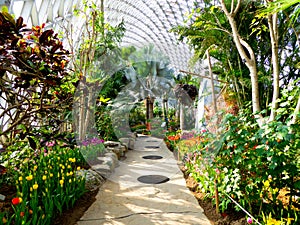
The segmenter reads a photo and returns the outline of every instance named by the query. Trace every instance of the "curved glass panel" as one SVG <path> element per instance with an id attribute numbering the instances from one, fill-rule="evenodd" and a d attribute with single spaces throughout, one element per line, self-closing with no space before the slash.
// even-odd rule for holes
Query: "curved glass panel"
<path id="1" fill-rule="evenodd" d="M 126 32 L 122 44 L 124 46 L 133 45 L 137 47 L 142 47 L 146 45 L 153 44 L 157 49 L 170 58 L 171 65 L 179 69 L 188 70 L 187 65 L 192 53 L 186 44 L 182 43 L 178 43 L 176 36 L 168 31 L 174 26 L 182 24 L 188 13 L 190 13 L 194 5 L 195 0 L 157 0 L 153 1 L 141 0 L 104 0 L 104 8 L 106 21 L 112 24 L 116 24 L 124 20 L 126 27 Z M 82 21 L 72 18 L 72 11 L 75 6 L 80 8 L 81 0 L 76 0 L 11 0 L 10 5 L 10 11 L 17 16 L 22 16 L 28 25 L 37 25 L 45 23 L 48 28 L 52 27 L 57 30 L 64 23 L 70 22 L 77 25 L 78 29 L 73 29 L 78 32 L 73 35 L 75 43 L 80 41 L 80 34 Z M 69 26 L 65 24 L 62 26 Z"/>

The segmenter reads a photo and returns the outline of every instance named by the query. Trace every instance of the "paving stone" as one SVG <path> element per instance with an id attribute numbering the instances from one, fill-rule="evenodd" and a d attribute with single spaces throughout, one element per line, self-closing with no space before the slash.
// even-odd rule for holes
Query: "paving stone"
<path id="1" fill-rule="evenodd" d="M 106 178 L 108 178 L 111 174 L 113 172 L 110 166 L 106 164 L 100 164 L 92 166 L 92 169 L 96 171 L 98 173 Z"/>

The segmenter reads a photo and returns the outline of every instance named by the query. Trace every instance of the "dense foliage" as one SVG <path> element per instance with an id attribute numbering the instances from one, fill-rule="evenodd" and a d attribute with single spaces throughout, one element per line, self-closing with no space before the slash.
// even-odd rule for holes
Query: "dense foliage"
<path id="1" fill-rule="evenodd" d="M 2 122 L 1 127 L 1 145 L 6 146 L 11 145 L 13 140 L 18 134 L 22 139 L 34 136 L 33 131 L 40 128 L 49 128 L 53 133 L 57 133 L 67 118 L 67 114 L 70 110 L 74 89 L 75 80 L 68 73 L 66 68 L 69 52 L 63 48 L 62 42 L 58 38 L 53 30 L 44 30 L 44 25 L 29 28 L 24 24 L 21 17 L 16 20 L 8 13 L 2 12 L 0 15 L 0 43 L 1 47 L 0 52 L 0 81 L 1 87 L 0 94 L 1 98 L 0 107 L 1 112 L 0 117 Z"/>
<path id="2" fill-rule="evenodd" d="M 0 113 L 1 125 L 0 180 L 0 188 L 9 188 L 15 191 L 15 196 L 10 200 L 10 196 L 6 196 L 11 203 L 1 208 L 0 217 L 1 224 L 51 224 L 54 218 L 64 210 L 73 206 L 75 201 L 85 192 L 85 178 L 83 173 L 77 173 L 85 163 L 76 145 L 73 133 L 67 130 L 71 130 L 70 119 L 70 113 L 77 79 L 68 70 L 69 53 L 63 46 L 61 41 L 53 30 L 45 30 L 43 25 L 30 28 L 25 25 L 21 17 L 16 20 L 6 12 L 0 12 Z"/>

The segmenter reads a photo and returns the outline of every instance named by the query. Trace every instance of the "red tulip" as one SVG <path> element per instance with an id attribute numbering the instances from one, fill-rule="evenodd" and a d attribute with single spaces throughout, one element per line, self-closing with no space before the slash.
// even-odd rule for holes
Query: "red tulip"
<path id="1" fill-rule="evenodd" d="M 21 202 L 19 198 L 17 197 L 12 199 L 12 203 L 13 205 L 17 205 Z"/>

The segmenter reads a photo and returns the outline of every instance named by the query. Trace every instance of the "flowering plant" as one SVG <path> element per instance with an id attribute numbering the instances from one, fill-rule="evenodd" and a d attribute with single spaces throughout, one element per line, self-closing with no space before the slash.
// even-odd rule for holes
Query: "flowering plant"
<path id="1" fill-rule="evenodd" d="M 297 126 L 289 126 L 285 123 L 280 121 L 274 121 L 259 127 L 254 120 L 254 116 L 246 110 L 241 110 L 238 116 L 226 115 L 221 125 L 220 131 L 225 131 L 220 135 L 212 135 L 208 141 L 200 142 L 187 153 L 185 159 L 186 168 L 199 184 L 199 188 L 208 196 L 213 198 L 215 192 L 214 181 L 217 181 L 217 189 L 219 193 L 220 205 L 222 210 L 226 210 L 232 201 L 228 196 L 235 200 L 252 214 L 262 218 L 263 213 L 271 213 L 275 217 L 272 221 L 281 221 L 284 225 L 288 215 L 288 221 L 299 222 L 299 218 L 296 213 L 300 210 L 299 193 L 300 184 L 299 175 L 300 170 L 299 157 L 300 134 Z M 236 204 L 235 206 L 236 210 L 241 210 Z"/>
<path id="2" fill-rule="evenodd" d="M 84 158 L 86 162 L 90 163 L 88 164 L 93 164 L 93 161 L 98 157 L 103 155 L 105 151 L 104 140 L 96 137 L 94 137 L 92 138 L 86 139 L 80 143 L 80 151 Z"/>
<path id="3" fill-rule="evenodd" d="M 29 148 L 20 152 L 12 150 L 13 157 L 9 157 L 10 161 L 6 162 L 9 173 L 11 177 L 11 182 L 15 183 L 16 190 L 16 195 L 11 202 L 14 215 L 7 211 L 0 213 L 0 220 L 5 221 L 5 224 L 51 224 L 54 216 L 61 213 L 63 209 L 72 207 L 75 202 L 85 191 L 85 178 L 77 175 L 76 171 L 81 169 L 80 165 L 82 165 L 83 160 L 78 148 L 72 149 L 61 143 L 59 144 L 54 141 L 47 141 L 45 146 L 35 151 Z M 20 158 L 19 154 L 23 155 Z"/>

